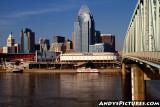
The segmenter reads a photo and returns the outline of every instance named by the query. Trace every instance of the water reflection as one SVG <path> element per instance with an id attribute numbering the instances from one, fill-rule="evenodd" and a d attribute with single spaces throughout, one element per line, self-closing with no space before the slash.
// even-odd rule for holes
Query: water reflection
<path id="1" fill-rule="evenodd" d="M 160 100 L 160 80 L 155 80 L 149 81 L 150 80 L 146 81 L 146 89 L 147 87 L 146 94 L 146 100 Z"/>
<path id="2" fill-rule="evenodd" d="M 69 74 L 49 73 L 25 73 L 21 74 L 5 73 L 1 73 L 0 76 L 0 105 L 5 106 L 45 106 L 62 107 L 66 107 L 70 106 L 74 107 L 90 107 L 97 106 L 98 102 L 98 100 L 130 100 L 131 96 L 131 90 L 129 78 L 121 78 L 121 74 L 79 74 L 73 73 Z M 150 89 L 151 93 L 148 94 L 150 94 L 153 92 Z"/>

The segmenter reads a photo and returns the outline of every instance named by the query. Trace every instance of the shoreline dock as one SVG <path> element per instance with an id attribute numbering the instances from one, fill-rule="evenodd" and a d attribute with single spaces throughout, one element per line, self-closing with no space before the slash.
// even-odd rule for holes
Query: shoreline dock
<path id="1" fill-rule="evenodd" d="M 78 69 L 56 69 L 52 70 L 40 69 L 24 69 L 23 72 L 26 73 L 76 73 L 76 70 Z M 122 72 L 121 69 L 99 69 L 97 70 L 101 72 L 99 73 L 121 73 Z M 0 72 L 4 72 L 6 73 L 8 72 L 4 69 L 0 69 Z"/>

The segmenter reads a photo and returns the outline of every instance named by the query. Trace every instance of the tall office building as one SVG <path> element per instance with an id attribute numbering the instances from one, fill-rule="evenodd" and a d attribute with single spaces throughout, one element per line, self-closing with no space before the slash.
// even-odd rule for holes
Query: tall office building
<path id="1" fill-rule="evenodd" d="M 75 32 L 73 32 L 72 35 L 73 47 L 74 51 L 75 49 Z"/>
<path id="2" fill-rule="evenodd" d="M 103 43 L 107 44 L 108 45 L 108 49 L 106 49 L 110 52 L 115 52 L 115 36 L 111 34 L 101 34 L 102 42 Z"/>
<path id="3" fill-rule="evenodd" d="M 39 46 L 40 48 L 40 52 L 47 51 L 49 50 L 50 46 L 50 40 L 49 39 L 45 39 L 45 37 L 43 40 L 41 37 L 38 41 Z"/>
<path id="4" fill-rule="evenodd" d="M 75 52 L 89 52 L 89 45 L 93 45 L 95 42 L 95 26 L 93 17 L 90 13 L 90 11 L 88 7 L 86 6 L 88 5 L 83 5 L 79 11 L 78 15 L 75 22 L 74 23 L 75 40 Z"/>
<path id="5" fill-rule="evenodd" d="M 31 31 L 31 30 L 27 28 L 23 28 L 20 34 L 21 42 L 21 53 L 35 53 L 35 33 Z"/>
<path id="6" fill-rule="evenodd" d="M 65 37 L 61 36 L 54 36 L 54 41 L 53 39 L 54 45 L 54 51 L 57 52 L 65 52 L 66 48 L 65 41 Z"/>
<path id="7" fill-rule="evenodd" d="M 66 41 L 65 39 L 66 50 L 70 50 L 73 49 L 73 44 L 71 40 L 67 39 Z"/>
<path id="8" fill-rule="evenodd" d="M 65 37 L 59 36 L 54 36 L 54 41 L 53 39 L 54 43 L 64 43 L 65 41 Z"/>
<path id="9" fill-rule="evenodd" d="M 102 40 L 100 31 L 97 31 L 96 29 L 95 34 L 95 43 L 102 43 Z"/>
<path id="10" fill-rule="evenodd" d="M 13 45 L 15 45 L 15 38 L 14 40 L 13 36 L 11 32 L 7 39 L 7 46 L 3 47 L 3 53 L 17 53 L 17 48 Z"/>
<path id="11" fill-rule="evenodd" d="M 16 53 L 20 53 L 20 44 L 14 44 L 14 45 L 16 48 Z"/>
<path id="12" fill-rule="evenodd" d="M 8 47 L 14 46 L 15 42 L 15 38 L 14 40 L 13 36 L 11 32 L 7 40 L 7 46 L 10 46 Z"/>

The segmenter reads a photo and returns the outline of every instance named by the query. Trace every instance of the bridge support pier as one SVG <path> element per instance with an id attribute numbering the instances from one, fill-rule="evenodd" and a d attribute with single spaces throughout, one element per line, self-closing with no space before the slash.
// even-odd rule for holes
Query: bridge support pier
<path id="1" fill-rule="evenodd" d="M 122 63 L 122 76 L 126 76 L 126 64 L 124 63 Z"/>
<path id="2" fill-rule="evenodd" d="M 122 96 L 123 100 L 127 100 L 131 101 L 132 100 L 131 87 L 131 79 L 130 75 L 126 75 L 128 76 L 122 76 L 122 90 L 123 98 Z"/>
<path id="3" fill-rule="evenodd" d="M 139 68 L 137 64 L 132 64 L 131 66 L 132 78 L 131 76 L 132 86 L 132 100 L 135 100 L 133 101 L 138 100 L 145 100 L 145 84 L 144 75 L 143 71 Z"/>

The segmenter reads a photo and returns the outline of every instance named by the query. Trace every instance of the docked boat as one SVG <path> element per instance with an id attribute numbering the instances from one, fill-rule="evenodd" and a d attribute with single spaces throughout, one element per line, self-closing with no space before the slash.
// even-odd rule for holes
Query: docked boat
<path id="1" fill-rule="evenodd" d="M 93 69 L 90 68 L 86 69 L 77 69 L 77 71 L 75 72 L 80 73 L 100 73 L 97 69 Z"/>
<path id="2" fill-rule="evenodd" d="M 23 73 L 23 70 L 18 68 L 15 68 L 11 71 L 14 73 Z"/>

